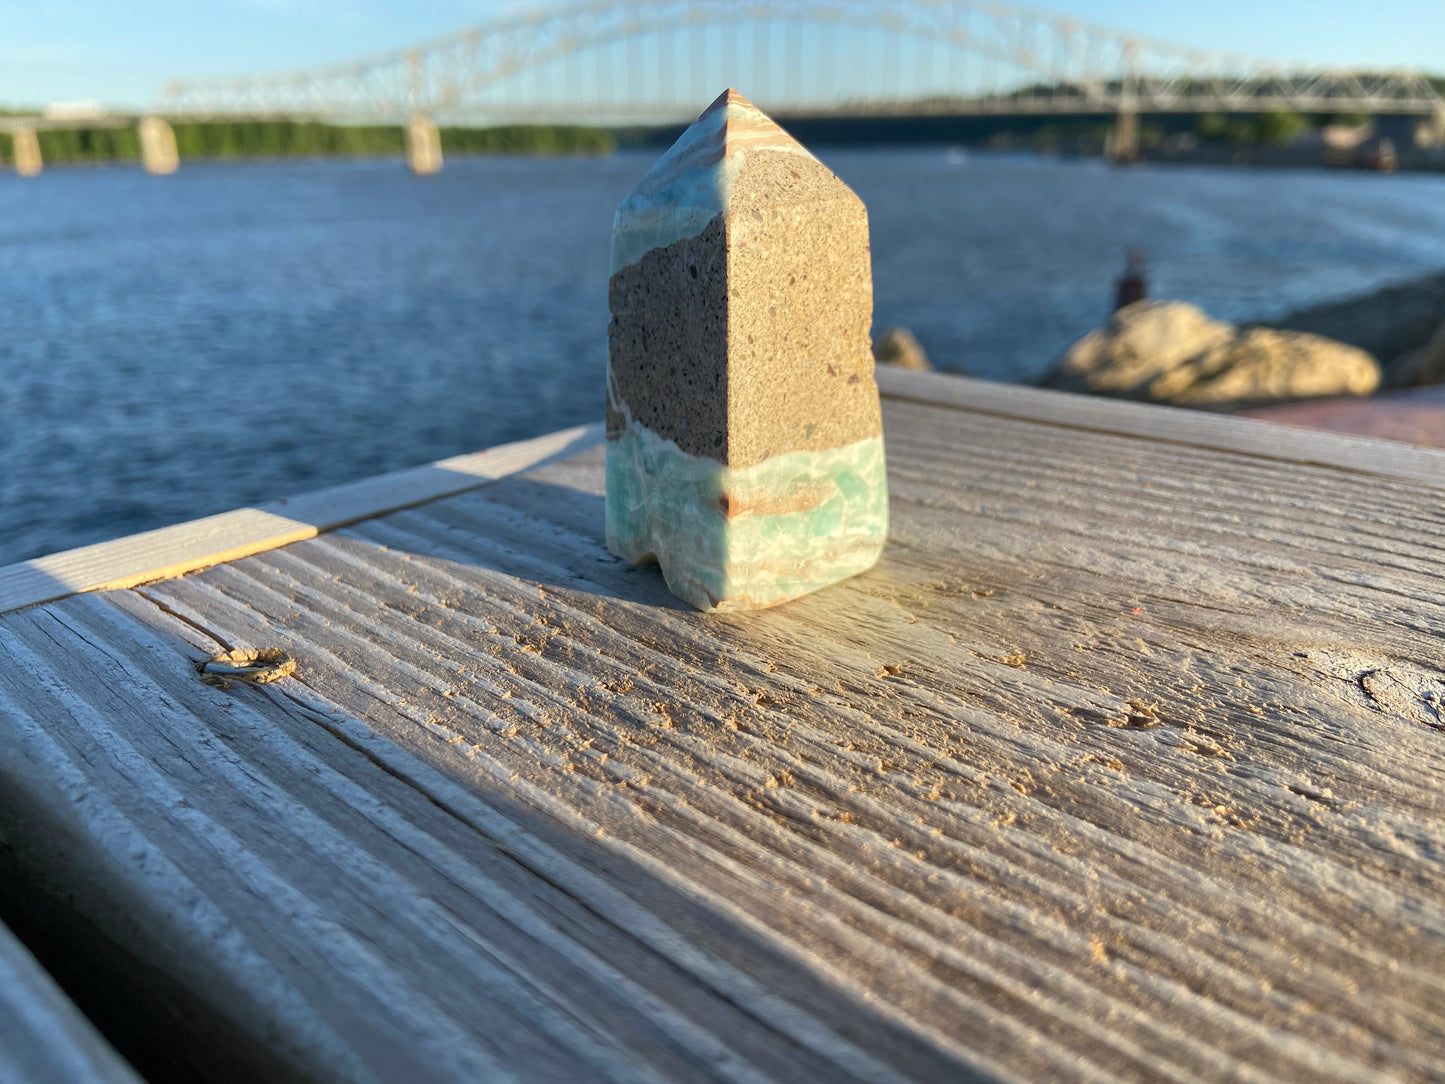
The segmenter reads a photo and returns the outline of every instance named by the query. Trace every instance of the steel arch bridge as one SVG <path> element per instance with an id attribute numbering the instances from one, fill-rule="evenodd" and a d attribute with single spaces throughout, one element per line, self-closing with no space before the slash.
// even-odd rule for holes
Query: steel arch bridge
<path id="1" fill-rule="evenodd" d="M 168 117 L 312 117 L 326 120 L 396 122 L 422 114 L 438 120 L 539 120 L 651 122 L 685 119 L 726 85 L 736 86 L 766 109 L 781 114 L 808 112 L 1090 113 L 1287 111 L 1443 115 L 1445 99 L 1429 79 L 1414 71 L 1370 73 L 1292 68 L 1255 58 L 1197 50 L 1138 37 L 1060 15 L 996 3 L 905 0 L 596 0 L 498 20 L 357 62 L 292 72 L 175 81 L 166 88 L 154 111 Z"/>

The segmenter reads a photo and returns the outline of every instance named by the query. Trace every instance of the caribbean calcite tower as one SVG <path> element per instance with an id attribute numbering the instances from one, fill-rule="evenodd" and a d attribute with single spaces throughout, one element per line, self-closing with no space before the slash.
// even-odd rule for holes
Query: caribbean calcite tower
<path id="1" fill-rule="evenodd" d="M 888 509 L 880 412 L 869 336 L 872 300 L 867 213 L 859 198 L 804 148 L 741 95 L 727 90 L 667 151 L 619 206 L 614 223 L 611 270 L 606 462 L 606 532 L 609 549 L 633 563 L 657 560 L 672 592 L 702 610 L 735 610 L 772 606 L 863 571 L 876 563 L 886 538 Z"/>

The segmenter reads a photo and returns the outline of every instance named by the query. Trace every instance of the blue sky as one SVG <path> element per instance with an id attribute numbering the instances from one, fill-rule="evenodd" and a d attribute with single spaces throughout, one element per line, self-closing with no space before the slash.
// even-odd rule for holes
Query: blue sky
<path id="1" fill-rule="evenodd" d="M 0 103 L 41 105 L 58 100 L 96 100 L 116 106 L 143 106 L 154 99 L 168 78 L 186 75 L 218 75 L 343 61 L 404 45 L 512 10 L 535 8 L 531 0 L 209 0 L 0 0 Z M 1378 0 L 1366 6 L 1355 0 L 1231 0 L 1183 4 L 1162 0 L 1042 0 L 1033 6 L 1192 46 L 1270 57 L 1362 66 L 1414 66 L 1445 73 L 1445 3 L 1440 0 Z"/>

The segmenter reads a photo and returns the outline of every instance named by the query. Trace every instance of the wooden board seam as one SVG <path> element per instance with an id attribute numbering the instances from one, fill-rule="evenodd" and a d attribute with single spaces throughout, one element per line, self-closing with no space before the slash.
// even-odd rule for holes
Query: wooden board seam
<path id="1" fill-rule="evenodd" d="M 603 425 L 594 423 L 305 494 L 28 560 L 0 568 L 0 614 L 94 590 L 123 588 L 174 577 L 269 550 L 365 520 L 479 488 L 516 473 L 584 451 L 603 440 Z"/>

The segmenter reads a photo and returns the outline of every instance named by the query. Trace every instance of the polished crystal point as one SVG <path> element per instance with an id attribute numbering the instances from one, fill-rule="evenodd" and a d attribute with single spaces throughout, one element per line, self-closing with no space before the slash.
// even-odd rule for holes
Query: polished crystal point
<path id="1" fill-rule="evenodd" d="M 759 608 L 783 602 L 865 570 L 877 561 L 886 537 L 888 510 L 880 413 L 870 342 L 872 298 L 867 213 L 857 196 L 792 137 L 731 89 L 717 99 L 646 174 L 617 210 L 613 231 L 607 396 L 606 529 L 609 549 L 631 562 L 657 560 L 673 593 L 704 611 Z"/>

